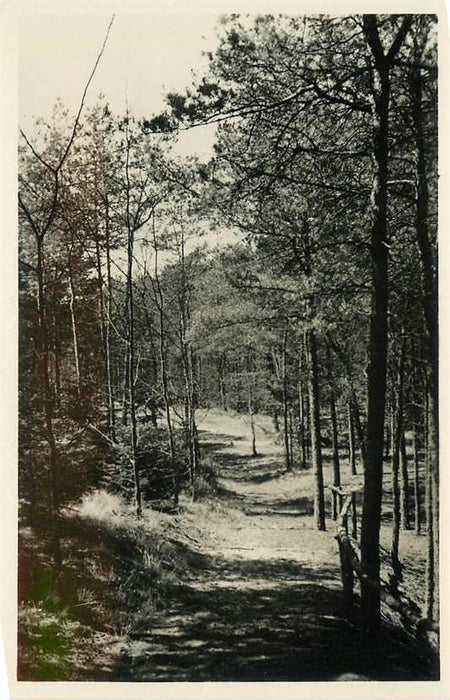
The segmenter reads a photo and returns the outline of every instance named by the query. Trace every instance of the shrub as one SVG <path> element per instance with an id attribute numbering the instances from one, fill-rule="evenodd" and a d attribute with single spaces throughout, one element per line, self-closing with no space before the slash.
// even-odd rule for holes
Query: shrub
<path id="1" fill-rule="evenodd" d="M 176 435 L 175 444 L 176 462 L 172 464 L 169 452 L 167 430 L 149 424 L 140 427 L 136 461 L 141 479 L 142 495 L 144 500 L 152 500 L 170 498 L 187 482 L 187 472 L 184 457 L 184 450 L 181 440 Z M 129 428 L 121 428 L 118 432 L 118 440 L 117 445 L 111 448 L 108 461 L 104 464 L 102 477 L 100 483 L 113 493 L 118 493 L 124 496 L 128 501 L 132 500 L 134 487 L 134 475 L 130 458 L 131 448 L 131 437 Z"/>

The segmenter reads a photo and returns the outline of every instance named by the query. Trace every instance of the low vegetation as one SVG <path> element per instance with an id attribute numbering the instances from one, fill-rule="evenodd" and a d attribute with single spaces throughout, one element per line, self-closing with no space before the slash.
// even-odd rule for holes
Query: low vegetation
<path id="1" fill-rule="evenodd" d="M 204 71 L 182 95 L 167 94 L 167 110 L 157 115 L 114 114 L 105 97 L 88 107 L 87 94 L 114 23 L 113 17 L 75 117 L 58 102 L 49 124 L 39 119 L 32 134 L 21 132 L 19 146 L 20 349 L 19 438 L 20 552 L 20 678 L 146 677 L 129 657 L 130 639 L 139 644 L 139 664 L 154 617 L 175 660 L 209 638 L 203 622 L 193 623 L 195 605 L 205 605 L 212 625 L 218 601 L 224 646 L 231 655 L 232 631 L 226 629 L 226 614 L 245 615 L 239 598 L 217 588 L 245 589 L 244 580 L 256 586 L 245 595 L 260 624 L 273 632 L 285 601 L 290 611 L 284 662 L 304 648 L 292 635 L 300 603 L 280 586 L 304 585 L 317 609 L 302 601 L 315 658 L 315 674 L 326 664 L 317 634 L 330 606 L 334 642 L 343 630 L 350 646 L 355 643 L 343 614 L 336 611 L 338 563 L 324 562 L 337 554 L 332 534 L 344 498 L 355 489 L 347 522 L 362 571 L 357 603 L 358 641 L 384 637 L 381 585 L 414 599 L 422 625 L 436 634 L 439 624 L 438 295 L 437 274 L 437 61 L 436 16 L 390 15 L 224 17 L 219 24 L 216 50 L 207 56 Z M 208 161 L 175 157 L 171 147 L 180 130 L 216 123 L 214 151 Z M 208 651 L 187 679 L 207 679 L 215 664 Z M 277 673 L 277 645 L 264 650 L 265 673 Z M 257 541 L 253 564 L 248 556 L 230 560 L 229 551 L 249 551 L 242 537 Z M 301 569 L 290 528 L 298 527 L 306 555 Z M 173 668 L 151 644 L 145 653 L 161 655 L 160 679 L 171 679 Z M 185 641 L 169 646 L 168 618 Z M 407 670 L 403 656 L 395 678 L 422 677 Z M 290 559 L 280 562 L 283 543 L 271 529 L 282 531 Z M 235 673 L 250 680 L 257 658 Z M 260 594 L 265 576 L 277 595 Z M 256 532 L 241 535 L 249 516 Z M 213 573 L 227 574 L 216 588 Z M 229 545 L 225 552 L 217 543 L 221 536 Z M 274 603 L 276 616 L 262 614 Z"/>

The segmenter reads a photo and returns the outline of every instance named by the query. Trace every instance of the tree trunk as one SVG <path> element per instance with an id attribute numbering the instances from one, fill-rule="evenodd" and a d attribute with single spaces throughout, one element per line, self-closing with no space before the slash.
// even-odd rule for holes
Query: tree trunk
<path id="1" fill-rule="evenodd" d="M 351 475 L 353 476 L 357 474 L 356 463 L 356 456 L 355 435 L 354 420 L 353 416 L 352 403 L 350 400 L 347 405 L 348 417 L 348 432 L 349 454 L 349 464 Z"/>
<path id="2" fill-rule="evenodd" d="M 218 359 L 218 365 L 219 389 L 221 400 L 222 410 L 227 412 L 228 408 L 227 401 L 227 394 L 226 387 L 224 379 L 225 359 L 223 355 Z"/>
<path id="3" fill-rule="evenodd" d="M 390 455 L 390 449 L 392 440 L 391 429 L 391 425 L 392 421 L 389 420 L 389 409 L 387 408 L 386 412 L 387 414 L 385 422 L 385 440 L 384 459 L 385 461 L 389 459 Z"/>
<path id="4" fill-rule="evenodd" d="M 135 221 L 131 215 L 130 204 L 131 187 L 130 178 L 130 144 L 128 130 L 126 130 L 126 163 L 125 167 L 126 183 L 126 210 L 127 236 L 127 300 L 128 342 L 127 346 L 128 392 L 131 427 L 131 458 L 133 470 L 134 488 L 134 498 L 137 516 L 140 517 L 142 513 L 142 497 L 139 467 L 137 460 L 137 427 L 135 397 L 135 345 L 134 322 L 134 298 L 133 275 Z"/>
<path id="5" fill-rule="evenodd" d="M 137 426 L 135 396 L 135 349 L 134 326 L 134 306 L 133 283 L 132 277 L 133 271 L 134 239 L 134 231 L 129 229 L 128 236 L 128 267 L 127 276 L 128 298 L 128 360 L 127 364 L 128 372 L 128 382 L 129 402 L 131 429 L 133 475 L 134 481 L 134 497 L 137 516 L 140 517 L 142 513 L 142 498 L 139 468 L 137 461 Z"/>
<path id="6" fill-rule="evenodd" d="M 103 358 L 103 363 L 105 375 L 105 385 L 106 383 L 106 357 L 105 316 L 104 301 L 102 267 L 100 244 L 98 236 L 98 231 L 96 228 L 94 238 L 95 238 L 96 260 L 97 283 L 98 301 L 99 324 L 100 336 L 100 345 Z"/>
<path id="7" fill-rule="evenodd" d="M 414 102 L 412 111 L 415 135 L 416 155 L 416 180 L 417 186 L 415 227 L 420 256 L 422 277 L 423 305 L 427 331 L 427 348 L 430 366 L 429 373 L 429 424 L 428 435 L 429 477 L 427 481 L 432 491 L 428 499 L 428 505 L 431 509 L 433 525 L 428 527 L 428 537 L 433 539 L 433 544 L 428 547 L 434 558 L 433 573 L 433 583 L 434 589 L 429 596 L 432 603 L 429 609 L 430 615 L 435 621 L 439 621 L 439 447 L 438 406 L 439 402 L 438 347 L 438 291 L 436 255 L 434 254 L 429 231 L 429 194 L 426 162 L 427 158 L 423 111 L 423 79 L 422 70 L 419 66 L 414 72 L 412 82 Z"/>
<path id="8" fill-rule="evenodd" d="M 45 436 L 49 449 L 50 502 L 50 509 L 52 517 L 52 551 L 55 568 L 60 569 L 62 562 L 60 543 L 59 511 L 60 507 L 59 478 L 59 457 L 53 428 L 54 410 L 54 396 L 50 378 L 49 363 L 49 338 L 47 320 L 46 288 L 45 284 L 43 238 L 36 234 L 37 260 L 38 304 L 38 321 L 39 325 L 38 342 L 41 381 L 43 388 L 43 397 Z"/>
<path id="9" fill-rule="evenodd" d="M 236 367 L 235 374 L 236 396 L 236 409 L 238 413 L 242 413 L 243 404 L 241 392 L 242 387 L 241 386 L 241 377 L 242 371 L 239 371 L 241 368 L 239 364 L 237 369 Z"/>
<path id="10" fill-rule="evenodd" d="M 195 483 L 199 467 L 199 451 L 198 432 L 197 432 L 195 416 L 198 403 L 198 379 L 195 374 L 194 354 L 191 345 L 188 348 L 188 361 L 189 376 L 190 398 L 189 402 L 190 406 L 190 432 L 192 455 L 192 469 L 194 480 L 194 496 L 195 494 Z M 196 367 L 199 367 L 198 362 Z"/>
<path id="11" fill-rule="evenodd" d="M 402 430 L 400 445 L 400 463 L 401 467 L 400 471 L 401 477 L 401 526 L 403 530 L 409 530 L 411 526 L 410 521 L 409 494 L 409 486 L 408 463 L 406 449 L 406 443 L 404 430 Z"/>
<path id="12" fill-rule="evenodd" d="M 69 283 L 69 303 L 71 322 L 73 346 L 74 357 L 76 378 L 76 384 L 77 396 L 81 397 L 81 387 L 80 366 L 79 357 L 78 336 L 75 311 L 75 298 L 72 273 L 69 260 L 69 273 L 68 277 Z"/>
<path id="13" fill-rule="evenodd" d="M 383 436 L 386 388 L 388 288 L 387 223 L 388 130 L 389 98 L 389 69 L 376 57 L 376 68 L 374 72 L 373 151 L 374 170 L 371 199 L 372 219 L 371 244 L 372 279 L 369 352 L 367 432 L 366 457 L 364 465 L 364 490 L 361 532 L 361 550 L 362 566 L 368 577 L 378 583 L 380 574 L 379 538 L 380 534 L 383 466 Z M 363 626 L 372 631 L 380 627 L 380 598 L 377 590 L 363 581 L 361 585 Z M 376 18 L 372 24 L 364 15 L 364 25 L 367 43 L 376 42 L 377 35 Z"/>
<path id="14" fill-rule="evenodd" d="M 198 406 L 201 405 L 202 398 L 204 393 L 204 389 L 203 384 L 204 383 L 202 358 L 200 354 L 196 352 L 195 356 L 196 366 L 196 371 L 194 371 L 195 379 L 195 386 L 196 402 Z"/>
<path id="15" fill-rule="evenodd" d="M 334 391 L 334 387 L 330 385 L 330 412 L 332 432 L 333 473 L 333 482 L 334 486 L 340 487 L 341 483 L 340 466 L 338 439 L 337 415 L 336 410 L 336 403 Z M 335 521 L 342 506 L 342 500 L 337 493 L 333 491 L 333 509 L 332 516 Z"/>
<path id="16" fill-rule="evenodd" d="M 247 377 L 248 399 L 248 410 L 250 421 L 251 430 L 252 448 L 252 456 L 257 457 L 256 442 L 255 424 L 254 415 L 253 380 L 252 370 L 249 357 L 247 359 Z"/>
<path id="17" fill-rule="evenodd" d="M 130 354 L 129 349 L 129 344 L 130 340 L 129 335 L 129 327 L 127 322 L 125 333 L 126 340 L 125 345 L 125 351 L 123 361 L 122 392 L 122 425 L 127 427 L 128 423 L 129 397 L 129 358 Z M 129 286 L 127 281 L 125 293 L 125 308 L 126 316 L 128 316 L 129 302 Z"/>
<path id="18" fill-rule="evenodd" d="M 150 411 L 150 417 L 153 427 L 158 428 L 157 400 L 158 392 L 158 352 L 154 338 L 154 331 L 152 319 L 148 309 L 145 282 L 147 271 L 145 266 L 143 276 L 144 284 L 142 288 L 142 304 L 146 321 L 147 329 L 149 336 L 151 348 L 151 356 L 150 360 L 151 372 L 152 388 L 149 393 L 149 396 L 146 402 L 146 407 L 148 407 Z"/>
<path id="19" fill-rule="evenodd" d="M 184 399 L 185 409 L 185 417 L 184 422 L 185 426 L 186 446 L 188 454 L 189 474 L 192 499 L 195 499 L 196 463 L 196 454 L 193 429 L 194 422 L 193 415 L 194 408 L 193 403 L 193 367 L 192 358 L 186 335 L 187 327 L 187 314 L 185 293 L 184 262 L 184 257 L 182 253 L 181 257 L 182 283 L 182 291 L 180 297 L 180 324 L 181 354 L 185 391 Z"/>
<path id="20" fill-rule="evenodd" d="M 155 354 L 152 359 L 152 364 L 153 372 L 152 370 L 153 382 L 153 388 L 154 386 L 153 394 L 150 401 L 150 409 L 152 425 L 156 428 L 158 427 L 158 418 L 157 403 L 156 392 L 158 384 L 158 364 L 157 357 Z"/>
<path id="21" fill-rule="evenodd" d="M 390 68 L 411 26 L 412 16 L 406 16 L 389 50 L 385 54 L 378 31 L 376 15 L 363 15 L 363 33 L 374 58 L 373 85 L 373 179 L 371 197 L 371 215 L 372 219 L 371 244 L 372 279 L 371 290 L 371 307 L 369 348 L 367 438 L 364 477 L 364 494 L 361 533 L 361 564 L 368 577 L 379 583 L 380 565 L 379 539 L 380 535 L 383 467 L 383 447 L 386 389 L 387 350 L 388 342 L 388 252 L 387 229 L 389 128 Z M 379 591 L 364 581 L 361 585 L 362 601 L 362 621 L 365 628 L 375 631 L 381 625 Z"/>
<path id="22" fill-rule="evenodd" d="M 421 530 L 421 500 L 420 487 L 419 464 L 418 439 L 417 428 L 417 423 L 415 420 L 413 428 L 413 450 L 414 472 L 414 514 L 415 518 L 414 527 L 416 534 L 420 534 Z"/>
<path id="23" fill-rule="evenodd" d="M 276 404 L 275 404 L 273 408 L 273 423 L 275 432 L 278 433 L 280 432 L 279 416 L 278 412 L 278 408 Z"/>
<path id="24" fill-rule="evenodd" d="M 163 389 L 163 396 L 168 434 L 169 450 L 171 465 L 173 470 L 175 470 L 175 453 L 173 429 L 170 408 L 170 403 L 168 381 L 166 363 L 166 357 L 164 329 L 164 316 L 163 307 L 160 306 L 159 314 L 160 316 L 160 345 L 159 349 L 160 353 L 160 358 L 161 374 Z M 174 491 L 175 503 L 178 504 L 178 496 L 179 486 L 177 476 L 174 471 Z"/>
<path id="25" fill-rule="evenodd" d="M 292 470 L 292 466 L 290 458 L 289 439 L 289 406 L 288 399 L 287 376 L 287 362 L 286 358 L 287 352 L 287 347 L 288 331 L 286 326 L 283 335 L 282 360 L 282 380 L 283 402 L 283 430 L 285 454 L 285 461 L 286 469 L 288 472 Z"/>
<path id="26" fill-rule="evenodd" d="M 60 409 L 61 381 L 61 342 L 59 330 L 58 312 L 59 306 L 55 292 L 53 295 L 53 312 L 54 334 L 54 365 L 55 387 L 55 405 L 56 409 Z"/>
<path id="27" fill-rule="evenodd" d="M 307 334 L 307 343 L 309 359 L 309 373 L 310 421 L 311 442 L 312 450 L 312 463 L 314 474 L 314 513 L 316 526 L 318 530 L 326 530 L 323 472 L 321 441 L 320 400 L 317 353 L 317 343 L 314 330 L 310 329 Z"/>
<path id="28" fill-rule="evenodd" d="M 427 448 L 428 482 L 430 492 L 428 502 L 428 553 L 430 560 L 428 564 L 429 574 L 428 578 L 429 584 L 429 603 L 428 610 L 430 618 L 439 623 L 439 499 L 439 478 L 437 462 L 438 458 L 438 438 L 437 433 L 438 411 L 435 402 L 435 389 L 430 388 L 428 400 L 429 407 Z"/>
<path id="29" fill-rule="evenodd" d="M 307 431 L 306 427 L 307 419 L 307 413 L 305 405 L 305 398 L 303 388 L 300 382 L 299 410 L 299 424 L 300 428 L 299 433 L 299 440 L 301 452 L 301 468 L 306 470 L 307 464 Z"/>
<path id="30" fill-rule="evenodd" d="M 427 538 L 426 590 L 425 615 L 429 620 L 434 619 L 434 613 L 436 605 L 435 598 L 436 593 L 435 578 L 435 563 L 434 546 L 435 542 L 434 531 L 434 519 L 432 474 L 430 442 L 430 410 L 429 393 L 427 390 L 425 405 L 425 433 L 426 437 L 425 444 L 425 500 L 426 516 Z"/>
<path id="31" fill-rule="evenodd" d="M 289 410 L 289 435 L 290 457 L 290 462 L 293 469 L 294 463 L 294 421 L 293 410 L 291 407 Z"/>
<path id="32" fill-rule="evenodd" d="M 122 404 L 122 425 L 127 427 L 128 423 L 129 395 L 129 336 L 126 341 L 124 356 L 123 361 L 123 370 L 122 389 L 123 393 Z M 128 308 L 128 295 L 126 301 L 126 305 Z M 128 336 L 128 329 L 127 331 L 127 337 Z"/>
<path id="33" fill-rule="evenodd" d="M 351 399 L 349 400 L 347 405 L 348 411 L 348 422 L 349 462 L 350 472 L 352 476 L 357 475 L 356 464 L 356 455 L 355 436 L 353 412 Z M 352 536 L 355 540 L 357 537 L 357 509 L 356 494 L 352 493 Z"/>
<path id="34" fill-rule="evenodd" d="M 113 388 L 112 370 L 111 349 L 111 329 L 112 307 L 112 280 L 111 269 L 110 246 L 109 217 L 108 200 L 106 200 L 106 259 L 107 281 L 107 301 L 106 306 L 107 316 L 105 326 L 105 348 L 107 395 L 108 399 L 108 421 L 109 433 L 112 441 L 116 443 L 115 398 Z"/>
<path id="35" fill-rule="evenodd" d="M 101 343 L 103 358 L 104 374 L 107 397 L 108 423 L 108 432 L 112 441 L 116 443 L 114 403 L 112 389 L 110 345 L 111 292 L 111 271 L 109 229 L 109 216 L 108 207 L 106 207 L 106 237 L 105 241 L 106 253 L 106 270 L 107 274 L 106 289 L 106 306 L 105 303 L 105 288 L 102 271 L 101 249 L 97 229 L 95 233 L 96 257 L 97 278 Z"/>
<path id="36" fill-rule="evenodd" d="M 396 412 L 394 398 L 392 398 L 392 428 L 391 432 L 392 438 L 392 521 L 392 536 L 391 559 L 394 575 L 397 582 L 402 580 L 402 570 L 399 558 L 400 526 L 401 521 L 400 510 L 399 466 L 401 432 L 402 410 L 401 401 L 399 396 Z"/>
<path id="37" fill-rule="evenodd" d="M 302 377 L 302 370 L 303 342 L 300 347 L 299 356 L 298 379 L 298 420 L 299 424 L 298 441 L 301 453 L 301 469 L 306 469 L 306 436 L 305 413 L 304 395 Z"/>
<path id="38" fill-rule="evenodd" d="M 195 419 L 195 414 L 197 403 L 197 390 L 199 385 L 201 372 L 200 357 L 196 358 L 187 337 L 188 327 L 190 316 L 189 294 L 186 276 L 185 253 L 185 236 L 182 229 L 177 238 L 177 245 L 181 277 L 180 310 L 181 344 L 182 361 L 185 378 L 186 423 L 189 458 L 189 468 L 192 499 L 196 499 L 196 484 L 199 461 L 199 449 Z M 197 378 L 195 374 L 195 368 L 197 364 Z"/>
<path id="39" fill-rule="evenodd" d="M 164 298 L 159 278 L 158 263 L 158 247 L 156 237 L 154 215 L 153 217 L 153 234 L 154 256 L 154 266 L 156 298 L 156 303 L 159 315 L 159 351 L 162 383 L 163 389 L 163 397 L 168 435 L 169 451 L 171 468 L 173 473 L 174 497 L 175 505 L 178 505 L 180 485 L 175 456 L 175 449 L 173 428 L 170 409 L 170 402 L 166 358 L 166 344 L 165 329 L 164 306 Z"/>
<path id="40" fill-rule="evenodd" d="M 308 388 L 304 396 L 305 406 L 305 441 L 306 461 L 307 463 L 311 462 L 312 442 L 311 422 L 310 420 L 311 414 L 311 410 L 309 394 L 309 383 Z"/>
<path id="41" fill-rule="evenodd" d="M 355 391 L 353 389 L 352 400 L 352 412 L 355 429 L 360 449 L 361 461 L 363 465 L 365 464 L 366 454 L 366 441 L 363 426 L 361 420 L 360 410 Z"/>

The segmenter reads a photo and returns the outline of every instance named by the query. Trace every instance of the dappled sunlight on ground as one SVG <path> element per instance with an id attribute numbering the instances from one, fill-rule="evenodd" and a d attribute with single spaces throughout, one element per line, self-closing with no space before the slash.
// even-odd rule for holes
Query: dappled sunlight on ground
<path id="1" fill-rule="evenodd" d="M 195 531 L 198 544 L 192 566 L 183 583 L 174 585 L 167 607 L 152 614 L 130 633 L 130 641 L 123 646 L 118 679 L 141 681 L 333 680 L 342 674 L 357 673 L 374 680 L 410 680 L 424 677 L 425 671 L 416 650 L 412 651 L 399 631 L 388 629 L 376 639 L 365 634 L 342 618 L 342 600 L 338 549 L 331 532 L 319 532 L 314 528 L 312 499 L 313 483 L 310 469 L 286 475 L 281 445 L 276 442 L 268 417 L 257 417 L 257 457 L 251 456 L 251 437 L 247 417 L 215 411 L 203 411 L 200 416 L 199 427 L 203 452 L 213 457 L 218 473 L 219 494 L 223 496 L 223 506 L 212 508 L 203 504 L 186 504 L 183 516 Z"/>

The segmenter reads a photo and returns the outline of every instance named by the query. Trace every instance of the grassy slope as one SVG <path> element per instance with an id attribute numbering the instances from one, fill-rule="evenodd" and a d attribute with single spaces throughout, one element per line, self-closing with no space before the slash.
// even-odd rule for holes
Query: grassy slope
<path id="1" fill-rule="evenodd" d="M 188 520 L 181 525 L 179 518 L 145 509 L 141 522 L 137 520 L 131 509 L 117 497 L 100 491 L 84 497 L 81 502 L 65 512 L 62 518 L 64 567 L 55 577 L 44 533 L 31 528 L 20 528 L 21 582 L 19 597 L 22 603 L 19 618 L 19 673 L 21 679 L 45 680 L 82 679 L 94 678 L 107 680 L 119 665 L 123 646 L 130 632 L 137 630 L 141 621 L 163 606 L 169 585 L 184 577 L 194 555 L 195 542 L 190 533 Z"/>

